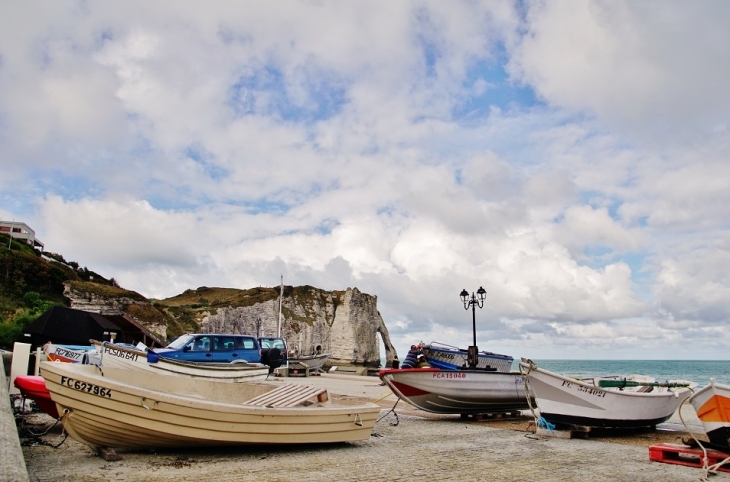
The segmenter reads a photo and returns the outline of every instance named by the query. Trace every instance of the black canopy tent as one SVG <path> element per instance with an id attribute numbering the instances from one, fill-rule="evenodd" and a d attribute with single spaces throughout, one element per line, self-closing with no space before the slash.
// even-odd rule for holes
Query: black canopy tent
<path id="1" fill-rule="evenodd" d="M 122 315 L 111 316 L 58 306 L 54 306 L 23 330 L 23 342 L 30 343 L 34 349 L 50 341 L 54 344 L 81 345 L 89 345 L 89 340 L 110 341 L 133 344 L 141 342 L 150 347 L 164 346 L 164 341 L 150 332 L 140 324 Z"/>

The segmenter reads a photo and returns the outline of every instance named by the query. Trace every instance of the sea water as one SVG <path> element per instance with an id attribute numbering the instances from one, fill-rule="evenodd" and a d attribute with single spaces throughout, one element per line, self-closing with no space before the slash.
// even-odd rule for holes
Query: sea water
<path id="1" fill-rule="evenodd" d="M 717 382 L 730 385 L 730 360 L 715 361 L 707 360 L 532 360 L 536 365 L 552 372 L 575 377 L 592 377 L 616 375 L 623 376 L 635 374 L 654 377 L 658 382 L 670 380 L 687 380 L 698 383 L 698 388 L 707 385 L 711 378 L 715 378 Z M 519 370 L 519 360 L 514 360 L 512 370 Z"/>
<path id="2" fill-rule="evenodd" d="M 730 360 L 715 361 L 711 360 L 566 360 L 547 359 L 543 360 L 533 360 L 538 366 L 547 370 L 564 375 L 584 378 L 614 375 L 618 376 L 635 375 L 642 375 L 654 377 L 658 381 L 663 382 L 669 380 L 687 380 L 697 383 L 699 388 L 709 384 L 710 378 L 715 378 L 717 382 L 730 385 Z M 512 366 L 512 371 L 519 371 L 519 359 L 515 359 Z M 386 367 L 386 359 L 381 359 L 381 366 Z"/>

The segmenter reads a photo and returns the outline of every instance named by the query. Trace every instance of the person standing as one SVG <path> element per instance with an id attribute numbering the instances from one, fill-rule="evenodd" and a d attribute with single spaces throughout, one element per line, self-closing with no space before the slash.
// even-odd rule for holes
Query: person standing
<path id="1" fill-rule="evenodd" d="M 402 363 L 400 368 L 416 368 L 418 364 L 418 356 L 420 352 L 418 346 L 412 344 L 411 348 Z"/>

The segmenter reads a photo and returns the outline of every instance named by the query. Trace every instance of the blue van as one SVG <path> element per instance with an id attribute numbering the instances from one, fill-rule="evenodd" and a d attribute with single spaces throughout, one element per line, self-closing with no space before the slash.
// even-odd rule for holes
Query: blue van
<path id="1" fill-rule="evenodd" d="M 197 362 L 207 362 L 230 363 L 242 362 L 249 363 L 261 363 L 260 345 L 256 337 L 244 335 L 214 334 L 187 334 L 178 338 L 166 347 L 154 350 L 155 354 L 166 358 Z"/>

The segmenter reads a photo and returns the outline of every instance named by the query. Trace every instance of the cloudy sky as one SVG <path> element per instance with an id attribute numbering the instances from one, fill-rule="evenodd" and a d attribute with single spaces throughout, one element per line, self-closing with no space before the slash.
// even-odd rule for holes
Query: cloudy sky
<path id="1" fill-rule="evenodd" d="M 730 3 L 723 1 L 487 1 L 216 1 L 96 2 L 58 1 L 6 3 L 0 18 L 0 219 L 27 222 L 47 248 L 148 297 L 165 298 L 199 286 L 251 287 L 306 284 L 333 291 L 354 287 L 378 297 L 378 306 L 401 357 L 412 342 L 438 341 L 466 347 L 472 340 L 472 312 L 464 310 L 458 293 L 487 289 L 485 307 L 476 311 L 478 347 L 516 357 L 612 359 L 729 359 L 730 279 L 730 88 Z"/>

